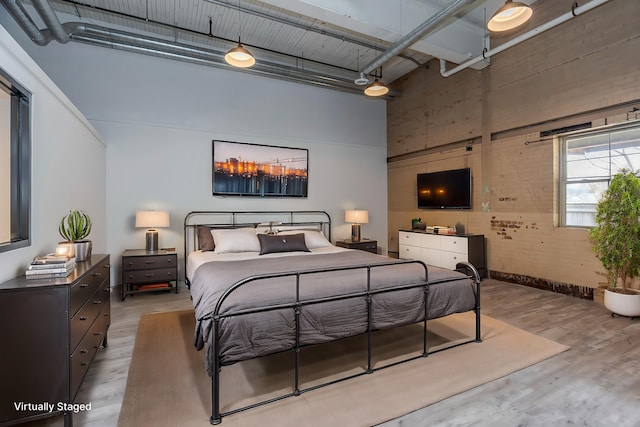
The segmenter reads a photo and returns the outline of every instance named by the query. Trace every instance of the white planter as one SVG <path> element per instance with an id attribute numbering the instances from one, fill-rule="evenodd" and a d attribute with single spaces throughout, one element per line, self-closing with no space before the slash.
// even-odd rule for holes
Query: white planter
<path id="1" fill-rule="evenodd" d="M 604 306 L 613 313 L 612 314 L 617 314 L 629 317 L 640 317 L 640 294 L 636 291 L 635 295 L 628 295 L 610 291 L 607 289 L 604 294 Z"/>

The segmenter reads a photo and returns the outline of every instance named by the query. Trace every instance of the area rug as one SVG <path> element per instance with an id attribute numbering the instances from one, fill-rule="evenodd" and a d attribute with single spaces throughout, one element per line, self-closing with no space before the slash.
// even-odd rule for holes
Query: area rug
<path id="1" fill-rule="evenodd" d="M 251 426 L 371 426 L 396 418 L 454 395 L 499 378 L 568 350 L 567 346 L 527 332 L 487 316 L 482 316 L 482 343 L 466 344 L 356 378 L 321 388 L 243 412 L 223 417 L 221 425 L 230 427 Z M 211 384 L 204 367 L 203 352 L 197 352 L 192 344 L 195 320 L 193 310 L 142 315 L 139 325 L 118 425 L 122 427 L 149 425 L 158 426 L 208 426 L 211 413 Z M 221 373 L 221 408 L 222 412 L 293 389 L 292 351 L 223 367 Z M 326 380 L 364 371 L 366 364 L 366 342 L 358 337 L 304 349 L 301 353 L 301 388 Z M 420 325 L 411 325 L 377 333 L 374 338 L 374 368 L 421 351 L 422 329 Z M 429 348 L 433 350 L 475 337 L 474 313 L 463 313 L 429 322 Z"/>

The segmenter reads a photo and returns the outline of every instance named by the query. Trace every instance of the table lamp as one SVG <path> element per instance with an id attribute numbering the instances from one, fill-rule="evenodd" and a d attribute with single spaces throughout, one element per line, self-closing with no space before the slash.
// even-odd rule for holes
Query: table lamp
<path id="1" fill-rule="evenodd" d="M 158 250 L 158 233 L 156 229 L 162 227 L 170 227 L 169 212 L 161 211 L 136 211 L 136 217 L 135 226 L 139 228 L 147 228 L 146 239 L 146 250 L 149 251 L 154 252 Z"/>
<path id="2" fill-rule="evenodd" d="M 352 223 L 352 233 L 351 237 L 352 241 L 357 242 L 361 241 L 361 228 L 360 224 L 368 223 L 368 211 L 364 210 L 347 210 L 345 214 L 345 222 Z"/>

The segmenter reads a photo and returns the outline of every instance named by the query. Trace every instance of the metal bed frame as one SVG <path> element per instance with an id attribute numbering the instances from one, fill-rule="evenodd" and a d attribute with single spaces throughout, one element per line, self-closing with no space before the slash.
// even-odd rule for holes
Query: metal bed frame
<path id="1" fill-rule="evenodd" d="M 475 337 L 468 340 L 430 351 L 428 350 L 427 333 L 429 287 L 433 285 L 453 280 L 443 280 L 436 282 L 428 282 L 428 269 L 425 263 L 415 260 L 402 260 L 364 265 L 294 271 L 250 276 L 235 283 L 226 290 L 219 299 L 213 312 L 201 320 L 212 319 L 213 327 L 209 337 L 209 344 L 213 350 L 213 364 L 211 380 L 212 402 L 212 414 L 209 422 L 215 425 L 221 423 L 223 417 L 291 397 L 320 388 L 414 360 L 445 350 L 474 342 L 478 343 L 482 342 L 480 316 L 480 275 L 472 264 L 465 262 L 457 264 L 456 270 L 463 272 L 475 284 L 475 302 L 473 310 L 475 314 Z M 219 322 L 226 318 L 282 309 L 293 309 L 295 324 L 295 344 L 291 350 L 294 355 L 293 391 L 282 395 L 222 413 L 220 409 L 220 371 L 222 367 L 219 355 Z M 305 388 L 300 388 L 300 352 L 302 348 L 320 344 L 303 345 L 300 341 L 300 312 L 302 307 L 316 304 L 363 297 L 367 307 L 367 366 L 364 371 Z M 382 293 L 400 292 L 421 287 L 424 301 L 424 318 L 423 323 L 422 353 L 374 368 L 372 362 L 372 335 L 375 331 L 372 327 L 373 316 L 372 307 L 373 296 Z M 287 226 L 317 224 L 321 227 L 329 226 L 329 239 L 331 221 L 328 213 L 319 211 L 224 212 L 216 211 L 194 211 L 185 216 L 185 272 L 186 268 L 188 229 L 194 233 L 198 225 L 228 228 L 260 224 L 249 222 L 237 222 L 238 215 L 264 214 L 271 215 L 275 214 L 288 215 Z M 255 308 L 243 309 L 221 313 L 224 302 L 236 290 L 261 280 L 295 276 L 295 300 L 289 303 L 272 304 Z M 309 299 L 300 299 L 300 281 L 301 277 L 315 274 L 361 269 L 366 275 L 366 290 L 340 295 Z M 418 283 L 371 289 L 371 271 L 377 269 L 400 264 L 416 264 L 424 268 L 424 280 Z M 198 224 L 193 221 L 194 216 L 221 214 L 230 215 L 231 223 L 215 224 Z M 295 214 L 317 214 L 326 215 L 327 220 L 318 222 L 295 222 Z"/>

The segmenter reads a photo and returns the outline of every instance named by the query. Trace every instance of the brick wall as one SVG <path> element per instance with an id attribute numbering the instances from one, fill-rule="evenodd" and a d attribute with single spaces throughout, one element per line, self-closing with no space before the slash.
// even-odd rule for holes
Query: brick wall
<path id="1" fill-rule="evenodd" d="M 467 232 L 486 235 L 489 268 L 502 277 L 578 289 L 567 293 L 586 295 L 583 288 L 595 288 L 602 282 L 600 262 L 592 254 L 587 230 L 558 227 L 556 207 L 557 187 L 557 149 L 552 139 L 540 140 L 540 132 L 579 123 L 592 122 L 593 126 L 626 120 L 633 106 L 640 106 L 640 27 L 636 22 L 640 12 L 638 0 L 613 0 L 608 3 L 492 57 L 490 66 L 481 71 L 467 69 L 448 78 L 442 78 L 436 61 L 395 82 L 393 88 L 403 94 L 388 103 L 388 130 L 389 250 L 397 250 L 397 230 L 409 227 L 411 218 L 420 217 L 428 224 L 449 225 L 459 222 L 465 224 Z M 473 175 L 473 209 L 468 211 L 432 211 L 416 209 L 416 173 L 470 167 Z M 527 29 L 531 29 L 570 10 L 570 1 L 540 0 L 534 4 L 535 19 Z M 496 47 L 505 40 L 493 39 L 491 44 Z"/>

